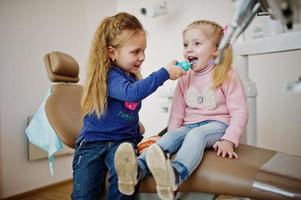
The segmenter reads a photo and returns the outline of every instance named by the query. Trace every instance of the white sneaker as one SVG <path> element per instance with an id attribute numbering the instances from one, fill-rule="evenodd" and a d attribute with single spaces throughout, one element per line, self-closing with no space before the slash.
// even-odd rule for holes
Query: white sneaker
<path id="1" fill-rule="evenodd" d="M 116 151 L 114 159 L 115 167 L 116 172 L 118 177 L 118 188 L 121 193 L 127 195 L 131 195 L 133 194 L 135 190 L 135 186 L 137 183 L 137 175 L 138 171 L 136 155 L 135 151 L 131 143 L 123 142 L 125 143 L 120 144 Z"/>
<path id="2" fill-rule="evenodd" d="M 166 159 L 165 155 L 161 148 L 156 144 L 152 144 L 147 151 L 146 157 L 146 161 L 149 168 L 154 178 L 155 179 L 157 192 L 161 200 L 173 200 L 174 198 L 175 192 L 177 189 L 175 174 L 175 173 L 171 165 L 170 159 Z"/>

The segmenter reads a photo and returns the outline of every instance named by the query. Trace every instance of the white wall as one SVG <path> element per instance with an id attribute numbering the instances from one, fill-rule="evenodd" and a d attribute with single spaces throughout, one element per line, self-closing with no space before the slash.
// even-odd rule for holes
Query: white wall
<path id="1" fill-rule="evenodd" d="M 55 159 L 55 174 L 52 178 L 50 174 L 47 160 L 43 160 L 31 162 L 27 161 L 27 140 L 24 131 L 26 127 L 26 118 L 34 113 L 40 104 L 50 85 L 43 62 L 43 56 L 50 51 L 57 50 L 66 52 L 73 56 L 79 63 L 81 67 L 81 80 L 84 80 L 84 72 L 88 50 L 91 38 L 96 28 L 98 22 L 105 16 L 115 13 L 115 1 L 95 0 L 84 1 L 78 0 L 29 0 L 25 1 L 19 0 L 0 0 L 0 26 L 1 31 L 0 44 L 0 55 L 1 71 L 0 86 L 1 90 L 0 97 L 0 171 L 0 198 L 17 194 L 67 179 L 72 178 L 72 156 L 59 157 Z"/>
<path id="2" fill-rule="evenodd" d="M 3 186 L 2 188 L 3 183 L 3 179 L 2 176 L 3 178 L 2 171 L 3 173 L 2 160 L 2 152 L 1 154 L 2 150 L 1 145 L 2 138 L 1 129 L 2 131 L 1 126 L 2 117 L 1 110 L 2 110 L 1 107 L 1 101 L 2 91 L 2 87 L 0 87 L 0 199 L 3 195 Z M 2 71 L 0 66 L 0 72 L 1 72 L 0 74 L 2 74 Z"/>

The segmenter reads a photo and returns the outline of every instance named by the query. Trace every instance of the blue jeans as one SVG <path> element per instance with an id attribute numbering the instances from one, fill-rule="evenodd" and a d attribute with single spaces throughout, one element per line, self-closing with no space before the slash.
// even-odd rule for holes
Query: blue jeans
<path id="1" fill-rule="evenodd" d="M 172 165 L 176 170 L 179 174 L 180 182 L 186 180 L 199 165 L 203 157 L 204 150 L 213 146 L 216 141 L 220 140 L 228 126 L 225 123 L 217 121 L 205 121 L 197 123 L 185 125 L 174 130 L 168 132 L 161 137 L 156 143 L 162 148 L 165 153 L 169 154 L 173 154 L 177 152 L 175 159 L 172 161 Z M 146 154 L 144 151 L 138 158 L 138 164 L 140 169 L 139 174 L 140 172 L 139 179 L 140 179 L 147 175 L 148 171 L 145 159 Z"/>
<path id="2" fill-rule="evenodd" d="M 73 191 L 71 196 L 73 200 L 100 200 L 102 192 L 104 188 L 106 177 L 107 171 L 109 176 L 108 180 L 109 182 L 109 187 L 106 196 L 106 200 L 133 200 L 135 196 L 127 196 L 120 193 L 118 189 L 118 181 L 116 171 L 115 173 L 114 157 L 116 150 L 120 143 L 108 142 L 87 142 L 83 139 L 76 147 L 73 162 Z"/>

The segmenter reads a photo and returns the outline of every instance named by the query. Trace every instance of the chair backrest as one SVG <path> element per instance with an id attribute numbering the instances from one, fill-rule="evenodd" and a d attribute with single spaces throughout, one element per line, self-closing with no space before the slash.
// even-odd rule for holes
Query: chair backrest
<path id="1" fill-rule="evenodd" d="M 54 83 L 51 87 L 51 94 L 47 100 L 45 106 L 45 111 L 49 122 L 57 134 L 61 139 L 63 143 L 72 148 L 74 148 L 76 139 L 80 133 L 80 129 L 82 126 L 82 119 L 80 109 L 80 103 L 83 89 L 82 85 L 76 84 L 79 80 L 79 66 L 75 59 L 71 56 L 67 54 L 62 52 L 55 51 L 49 53 L 44 56 L 44 61 L 48 75 L 49 79 Z"/>

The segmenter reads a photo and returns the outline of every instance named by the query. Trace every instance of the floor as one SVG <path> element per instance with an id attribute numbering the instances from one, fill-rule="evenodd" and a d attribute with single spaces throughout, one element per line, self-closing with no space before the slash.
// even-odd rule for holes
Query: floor
<path id="1" fill-rule="evenodd" d="M 63 184 L 58 185 L 49 187 L 49 188 L 36 191 L 25 194 L 11 198 L 6 199 L 9 200 L 71 200 L 70 195 L 72 191 L 72 182 L 70 181 Z M 221 195 L 214 200 L 240 200 L 243 198 L 237 198 L 229 196 Z M 188 195 L 184 195 L 179 198 L 180 199 L 192 199 L 189 197 L 184 197 Z M 152 197 L 151 199 L 160 199 L 156 196 L 158 195 L 152 194 L 157 197 L 156 198 Z M 213 199 L 208 196 L 210 198 L 207 198 L 204 196 L 201 196 L 206 198 L 204 199 Z M 147 194 L 145 195 L 149 195 L 151 194 Z M 143 196 L 138 196 L 141 197 Z M 191 198 L 194 199 L 196 198 Z"/>
<path id="2" fill-rule="evenodd" d="M 8 200 L 69 200 L 71 199 L 70 196 L 72 189 L 72 182 L 70 182 L 60 185 L 51 187 L 47 189 L 39 190 L 35 192 L 31 192 L 23 195 L 17 196 L 13 198 L 8 198 Z"/>

